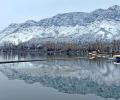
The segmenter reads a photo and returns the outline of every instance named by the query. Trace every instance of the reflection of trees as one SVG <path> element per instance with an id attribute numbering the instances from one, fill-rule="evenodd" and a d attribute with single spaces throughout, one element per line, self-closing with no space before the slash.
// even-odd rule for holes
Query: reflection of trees
<path id="1" fill-rule="evenodd" d="M 58 90 L 60 92 L 72 94 L 95 94 L 102 97 L 107 98 L 120 98 L 120 85 L 114 83 L 109 85 L 108 86 L 107 82 L 112 82 L 111 78 L 109 78 L 109 76 L 113 76 L 114 80 L 118 78 L 118 84 L 120 78 L 117 77 L 119 76 L 120 72 L 120 68 L 116 66 L 114 66 L 110 63 L 107 63 L 103 61 L 96 61 L 82 60 L 80 61 L 70 61 L 72 62 L 65 61 L 67 62 L 63 61 L 59 62 L 60 61 L 53 61 L 36 63 L 27 63 L 21 64 L 23 63 L 15 64 L 8 64 L 0 66 L 0 71 L 4 74 L 10 79 L 12 80 L 15 79 L 23 80 L 28 84 L 32 84 L 38 82 L 45 86 L 50 87 L 51 87 Z M 71 73 L 67 74 L 66 74 L 70 69 Z M 104 79 L 108 79 L 110 81 L 108 81 Z M 57 71 L 58 71 L 58 73 L 54 73 Z M 98 82 L 103 81 L 100 83 Z M 112 69 L 110 68 L 113 67 Z M 30 66 L 31 64 L 31 68 Z"/>

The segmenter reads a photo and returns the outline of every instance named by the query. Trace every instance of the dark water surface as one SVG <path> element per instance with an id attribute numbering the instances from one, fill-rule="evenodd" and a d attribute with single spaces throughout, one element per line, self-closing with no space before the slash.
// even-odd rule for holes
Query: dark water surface
<path id="1" fill-rule="evenodd" d="M 113 100 L 117 99 L 118 100 L 120 97 L 120 65 L 114 65 L 112 61 L 104 60 L 90 60 L 86 58 L 79 59 L 75 59 L 71 57 L 64 57 L 68 59 L 60 60 L 51 60 L 36 62 L 10 63 L 12 64 L 0 64 L 0 100 Z M 36 54 L 31 55 L 20 56 L 16 55 L 13 56 L 9 55 L 0 55 L 0 60 L 3 61 L 13 60 L 24 59 L 48 59 L 48 57 L 43 57 L 38 54 Z"/>

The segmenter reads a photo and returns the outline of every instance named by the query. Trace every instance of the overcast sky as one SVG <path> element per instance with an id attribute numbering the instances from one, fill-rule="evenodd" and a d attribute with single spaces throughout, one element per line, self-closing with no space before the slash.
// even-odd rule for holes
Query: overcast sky
<path id="1" fill-rule="evenodd" d="M 27 20 L 35 20 L 37 21 L 43 18 L 51 17 L 59 13 L 72 12 L 89 12 L 99 8 L 108 8 L 110 6 L 116 5 L 120 5 L 120 0 L 0 0 L 0 30 L 1 30 L 7 26 L 11 23 L 21 23 L 26 21 Z"/>

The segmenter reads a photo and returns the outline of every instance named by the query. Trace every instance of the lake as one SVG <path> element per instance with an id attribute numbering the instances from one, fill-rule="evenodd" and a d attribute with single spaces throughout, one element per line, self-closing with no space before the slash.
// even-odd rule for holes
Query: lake
<path id="1" fill-rule="evenodd" d="M 48 59 L 49 57 L 42 56 L 38 54 L 16 55 L 11 54 L 9 55 L 1 54 L 0 57 L 0 61 L 18 60 L 37 59 L 45 59 L 45 61 L 27 62 L 14 63 L 4 64 L 0 64 L 0 100 L 113 100 L 117 99 L 118 100 L 120 97 L 120 65 L 114 65 L 112 61 L 99 59 L 100 60 L 90 60 L 87 58 L 83 58 L 75 59 L 75 57 L 62 57 L 66 59 L 62 59 L 58 60 L 52 59 Z"/>

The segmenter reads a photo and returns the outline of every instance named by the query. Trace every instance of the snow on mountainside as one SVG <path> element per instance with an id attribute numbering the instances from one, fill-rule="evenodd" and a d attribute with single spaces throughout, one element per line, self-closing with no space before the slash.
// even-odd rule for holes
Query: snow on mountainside
<path id="1" fill-rule="evenodd" d="M 90 13 L 78 12 L 74 12 L 62 14 L 59 14 L 51 18 L 44 19 L 38 22 L 31 20 L 29 20 L 24 23 L 19 24 L 15 24 L 15 23 L 8 26 L 7 28 L 0 32 L 0 44 L 2 44 L 5 42 L 13 43 L 17 45 L 20 43 L 22 43 L 33 40 L 38 40 L 39 42 L 44 40 L 45 41 L 48 39 L 61 41 L 61 39 L 65 41 L 66 40 L 72 41 L 70 40 L 72 39 L 73 41 L 77 39 L 82 42 L 85 41 L 94 41 L 100 39 L 105 40 L 109 40 L 120 39 L 120 6 L 115 5 L 107 9 L 99 9 L 94 11 Z"/>

